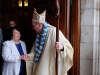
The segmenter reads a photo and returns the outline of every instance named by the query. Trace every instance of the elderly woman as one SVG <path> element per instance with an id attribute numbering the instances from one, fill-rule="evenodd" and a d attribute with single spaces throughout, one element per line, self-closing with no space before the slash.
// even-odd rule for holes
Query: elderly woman
<path id="1" fill-rule="evenodd" d="M 26 47 L 25 43 L 24 42 L 20 40 L 21 35 L 19 29 L 16 27 L 14 27 L 14 29 L 13 27 L 11 31 L 12 35 L 11 40 L 8 40 L 3 43 L 3 48 L 2 53 L 3 61 L 4 59 L 3 68 L 2 75 L 26 75 L 26 70 L 25 72 L 26 68 L 26 64 L 25 61 L 26 55 L 24 54 L 27 54 Z"/>

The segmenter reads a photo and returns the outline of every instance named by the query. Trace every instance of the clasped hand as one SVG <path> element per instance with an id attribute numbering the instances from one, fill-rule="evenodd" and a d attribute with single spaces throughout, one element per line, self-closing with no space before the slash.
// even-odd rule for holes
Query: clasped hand
<path id="1" fill-rule="evenodd" d="M 55 49 L 56 47 L 57 51 L 62 50 L 64 46 L 63 45 L 63 44 L 59 42 L 55 42 Z M 26 55 L 21 55 L 19 59 L 22 60 L 26 61 L 30 58 L 29 57 L 26 53 Z"/>
<path id="2" fill-rule="evenodd" d="M 27 55 L 21 55 L 20 58 L 20 60 L 24 60 L 25 61 L 29 59 L 29 56 Z"/>

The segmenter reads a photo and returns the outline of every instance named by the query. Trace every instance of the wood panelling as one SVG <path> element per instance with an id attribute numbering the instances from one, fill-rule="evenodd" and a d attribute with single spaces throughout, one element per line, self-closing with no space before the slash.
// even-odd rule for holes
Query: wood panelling
<path id="1" fill-rule="evenodd" d="M 61 31 L 62 31 L 65 36 L 66 32 L 66 18 L 67 20 L 66 11 L 66 0 L 60 0 L 60 7 L 61 5 L 60 12 L 60 26 L 59 27 Z"/>
<path id="2" fill-rule="evenodd" d="M 71 27 L 70 30 L 71 28 L 71 33 L 70 37 L 71 39 L 71 43 L 74 49 L 74 63 L 72 68 L 69 73 L 69 75 L 80 75 L 80 0 L 72 0 L 71 11 L 70 15 L 71 13 L 71 20 L 70 18 L 71 22 L 71 25 L 70 23 Z"/>

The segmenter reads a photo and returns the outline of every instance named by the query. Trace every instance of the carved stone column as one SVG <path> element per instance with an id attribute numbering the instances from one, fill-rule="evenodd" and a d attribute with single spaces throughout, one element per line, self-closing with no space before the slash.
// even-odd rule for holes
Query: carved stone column
<path id="1" fill-rule="evenodd" d="M 94 33 L 93 42 L 93 75 L 100 75 L 100 49 L 99 44 L 100 46 L 99 42 L 100 44 L 100 40 L 99 35 L 100 37 L 99 33 L 99 30 L 100 26 L 99 28 L 100 24 L 100 11 L 99 13 L 100 9 L 100 0 L 94 0 L 94 31 L 93 35 Z"/>

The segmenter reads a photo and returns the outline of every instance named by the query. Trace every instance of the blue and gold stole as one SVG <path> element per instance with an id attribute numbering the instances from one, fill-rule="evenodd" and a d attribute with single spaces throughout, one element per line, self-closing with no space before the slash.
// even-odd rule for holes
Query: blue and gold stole
<path id="1" fill-rule="evenodd" d="M 46 25 L 48 25 L 46 21 L 44 24 L 44 25 L 42 33 L 42 35 L 37 34 L 36 39 L 36 43 L 35 54 L 36 52 L 34 62 L 37 63 L 39 62 L 40 56 L 43 50 L 45 41 L 46 40 L 47 30 L 48 26 Z"/>

